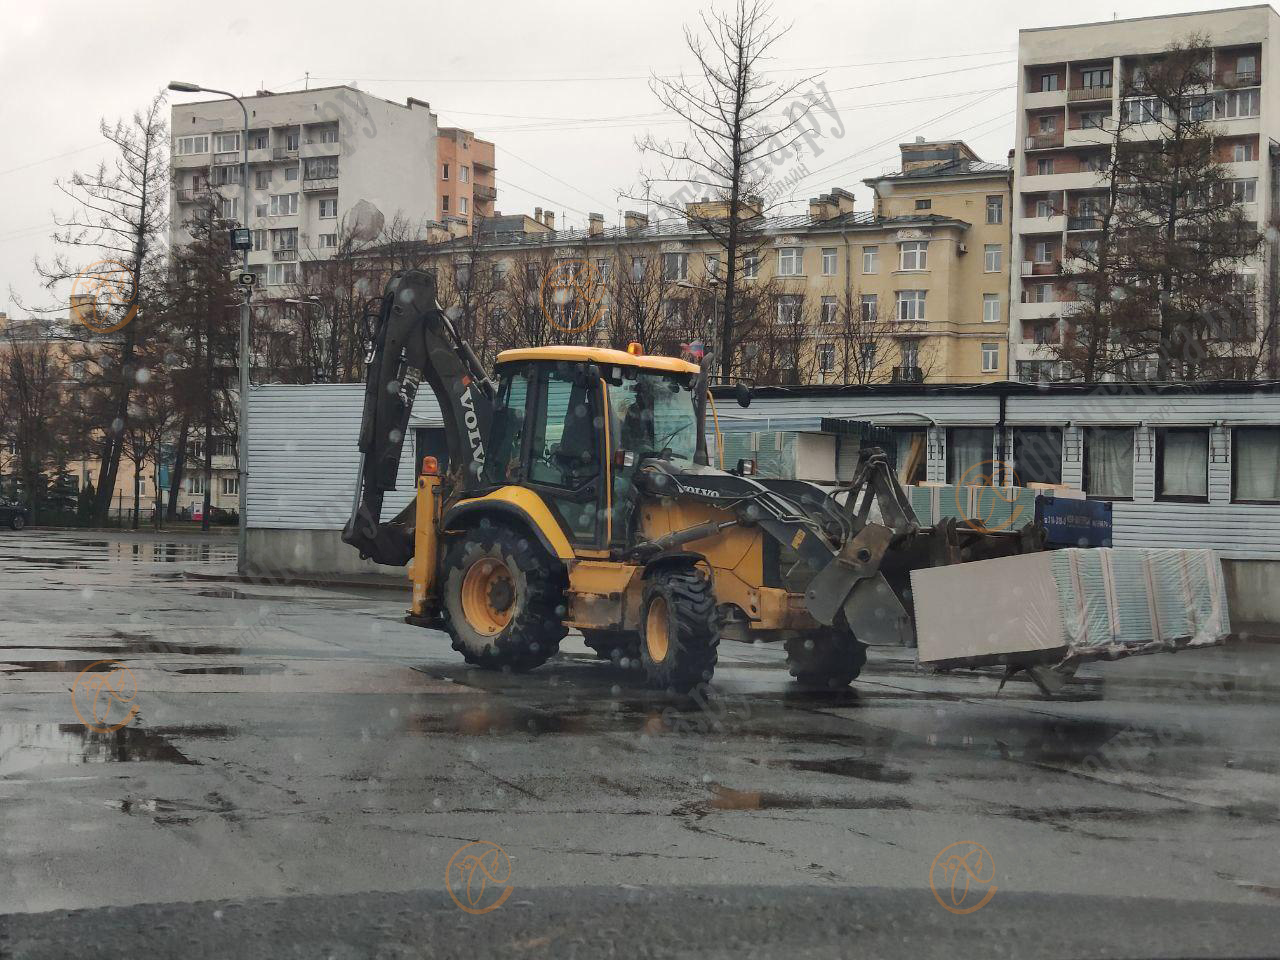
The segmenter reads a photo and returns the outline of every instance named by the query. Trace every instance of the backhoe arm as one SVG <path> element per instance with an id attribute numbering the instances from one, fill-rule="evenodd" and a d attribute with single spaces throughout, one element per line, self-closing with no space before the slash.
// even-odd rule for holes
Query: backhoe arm
<path id="1" fill-rule="evenodd" d="M 352 513 L 341 538 L 364 556 L 382 564 L 403 565 L 413 556 L 412 505 L 387 524 L 380 520 L 385 492 L 394 490 L 411 411 L 420 382 L 426 381 L 438 401 L 443 420 L 449 459 L 450 484 L 462 492 L 478 483 L 492 415 L 494 388 L 480 361 L 438 304 L 434 276 L 422 271 L 407 271 L 392 278 L 384 292 L 366 363 L 367 377 L 359 445 L 361 456 Z"/>

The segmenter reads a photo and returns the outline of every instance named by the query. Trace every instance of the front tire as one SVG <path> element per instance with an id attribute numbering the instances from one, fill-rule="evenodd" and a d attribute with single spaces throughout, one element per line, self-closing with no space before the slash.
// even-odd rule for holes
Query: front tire
<path id="1" fill-rule="evenodd" d="M 443 598 L 445 626 L 454 647 L 468 663 L 494 670 L 526 671 L 537 667 L 554 655 L 567 630 L 563 623 L 567 577 L 564 567 L 526 532 L 483 519 L 478 526 L 452 541 L 446 550 Z"/>
<path id="2" fill-rule="evenodd" d="M 710 580 L 696 567 L 683 567 L 656 571 L 646 582 L 642 603 L 640 657 L 650 685 L 684 694 L 700 684 L 711 680 L 717 662 L 719 637 L 719 617 Z"/>
<path id="3" fill-rule="evenodd" d="M 815 690 L 832 690 L 844 688 L 858 677 L 867 660 L 867 645 L 859 641 L 847 629 L 825 631 L 792 638 L 786 641 L 785 647 L 790 674 L 805 688 Z"/>
<path id="4" fill-rule="evenodd" d="M 15 531 L 21 531 L 26 526 L 26 518 L 21 514 L 15 514 L 10 521 L 11 528 Z"/>

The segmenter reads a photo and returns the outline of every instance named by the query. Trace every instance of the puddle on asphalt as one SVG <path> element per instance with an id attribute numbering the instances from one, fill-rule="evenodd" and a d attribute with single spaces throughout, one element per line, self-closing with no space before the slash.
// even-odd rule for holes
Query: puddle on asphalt
<path id="1" fill-rule="evenodd" d="M 786 765 L 792 769 L 800 771 L 823 773 L 835 776 L 885 783 L 904 783 L 912 779 L 912 775 L 905 769 L 887 766 L 885 763 L 861 757 L 837 757 L 839 758 L 806 760 L 794 759 L 785 761 Z"/>
<path id="2" fill-rule="evenodd" d="M 0 657 L 0 673 L 54 673 L 109 672 L 115 668 L 115 661 L 99 659 L 35 660 L 7 661 Z"/>
<path id="3" fill-rule="evenodd" d="M 703 812 L 711 810 L 802 810 L 806 809 L 883 810 L 911 809 L 911 804 L 902 797 L 883 797 L 811 796 L 736 789 L 717 784 L 710 784 L 711 797 L 697 805 Z"/>
<path id="4" fill-rule="evenodd" d="M 0 723 L 0 776 L 8 776 L 48 765 L 144 762 L 155 762 L 186 765 L 199 765 L 179 750 L 158 730 L 129 726 L 110 731 L 95 730 L 80 724 L 25 723 Z M 229 735 L 229 727 L 207 728 L 195 726 L 163 728 L 169 736 L 215 736 L 211 729 L 221 730 L 223 735 Z"/>
<path id="5" fill-rule="evenodd" d="M 95 541 L 76 541 L 73 549 L 92 548 L 106 549 L 102 555 L 90 554 L 63 556 L 57 554 L 17 553 L 4 557 L 6 561 L 20 562 L 41 570 L 84 569 L 114 562 L 143 563 L 206 563 L 235 561 L 236 549 L 207 543 L 182 543 L 166 542 L 142 543 Z"/>
<path id="6" fill-rule="evenodd" d="M 266 664 L 242 666 L 233 665 L 181 668 L 170 672 L 185 675 L 219 675 L 242 676 L 256 676 L 272 674 L 279 674 L 285 672 L 284 666 L 279 664 Z"/>
<path id="7" fill-rule="evenodd" d="M 106 801 L 108 806 L 130 816 L 149 816 L 158 824 L 164 826 L 178 826 L 190 824 L 199 817 L 212 814 L 233 820 L 240 819 L 233 804 L 216 792 L 206 794 L 204 803 L 148 797 Z"/>

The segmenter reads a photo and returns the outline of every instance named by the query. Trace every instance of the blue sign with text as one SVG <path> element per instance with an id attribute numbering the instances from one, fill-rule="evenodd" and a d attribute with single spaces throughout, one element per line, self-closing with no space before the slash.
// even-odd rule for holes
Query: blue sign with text
<path id="1" fill-rule="evenodd" d="M 1112 547 L 1112 502 L 1099 500 L 1058 498 L 1039 494 L 1036 499 L 1036 521 L 1046 529 L 1049 547 Z"/>

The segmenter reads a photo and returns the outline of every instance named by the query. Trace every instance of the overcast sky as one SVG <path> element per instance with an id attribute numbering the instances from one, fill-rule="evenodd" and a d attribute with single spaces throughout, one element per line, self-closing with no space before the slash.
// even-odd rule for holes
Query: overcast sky
<path id="1" fill-rule="evenodd" d="M 466 127 L 497 144 L 498 209 L 507 213 L 550 207 L 571 226 L 585 225 L 587 211 L 601 211 L 612 224 L 622 206 L 616 191 L 634 184 L 641 161 L 634 142 L 646 129 L 677 137 L 683 128 L 660 114 L 645 77 L 690 67 L 680 29 L 697 15 L 698 5 L 688 0 L 514 2 L 490 0 L 400 2 L 316 0 L 243 5 L 126 0 L 110 5 L 62 0 L 0 0 L 0 68 L 6 95 L 0 103 L 0 198 L 0 310 L 18 314 L 10 289 L 26 304 L 50 305 L 32 269 L 33 255 L 50 256 L 53 219 L 70 209 L 52 183 L 107 156 L 97 129 L 98 119 L 127 116 L 175 78 L 250 94 L 261 87 L 275 91 L 302 90 L 308 71 L 313 86 L 348 82 L 395 102 L 410 96 L 429 102 L 443 125 Z M 1232 6 L 1239 4 L 1151 0 L 1054 2 L 990 0 L 981 5 L 925 0 L 903 3 L 777 0 L 774 11 L 793 28 L 776 47 L 775 77 L 786 78 L 821 71 L 845 131 L 818 144 L 822 155 L 805 160 L 813 175 L 785 191 L 802 201 L 833 185 L 851 189 L 861 210 L 870 204 L 862 178 L 894 166 L 900 139 L 961 136 L 986 160 L 1003 161 L 1012 142 L 1017 29 Z"/>

